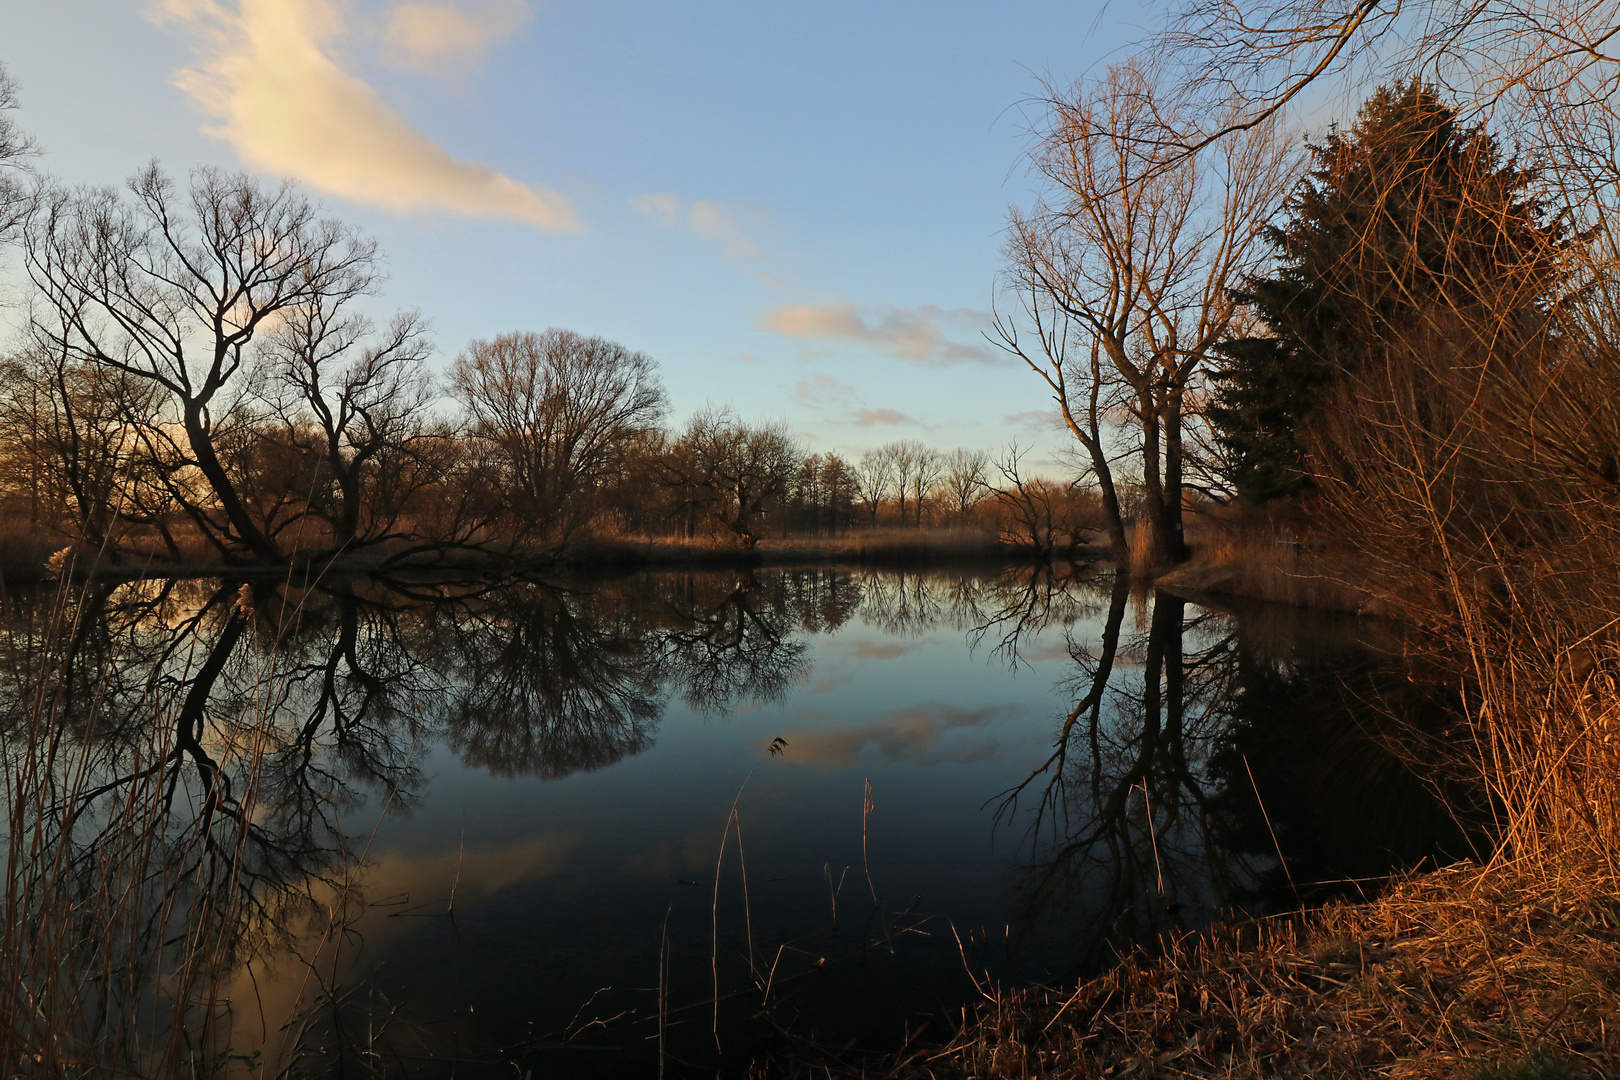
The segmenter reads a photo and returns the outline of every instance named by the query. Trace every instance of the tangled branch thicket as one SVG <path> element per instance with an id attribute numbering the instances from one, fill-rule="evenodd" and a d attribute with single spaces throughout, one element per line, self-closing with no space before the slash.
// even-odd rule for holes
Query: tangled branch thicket
<path id="1" fill-rule="evenodd" d="M 1549 229 L 1516 232 L 1537 242 L 1534 250 L 1484 243 L 1457 230 L 1445 234 L 1451 250 L 1402 256 L 1470 268 L 1470 275 L 1390 274 L 1405 320 L 1370 337 L 1359 368 L 1345 373 L 1305 435 L 1318 527 L 1347 542 L 1374 588 L 1410 621 L 1428 630 L 1430 646 L 1459 658 L 1470 677 L 1473 756 L 1498 812 L 1504 854 L 1520 858 L 1549 854 L 1595 860 L 1611 875 L 1620 834 L 1620 748 L 1613 739 L 1620 699 L 1620 595 L 1612 572 L 1620 557 L 1614 510 L 1620 505 L 1620 401 L 1620 329 L 1608 237 Z M 1506 204 L 1498 198 L 1487 209 L 1499 216 Z"/>

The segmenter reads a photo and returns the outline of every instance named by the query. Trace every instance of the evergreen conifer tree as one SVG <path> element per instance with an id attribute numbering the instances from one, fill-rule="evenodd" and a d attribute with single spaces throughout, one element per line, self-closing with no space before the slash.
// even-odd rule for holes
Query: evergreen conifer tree
<path id="1" fill-rule="evenodd" d="M 1470 334 L 1484 319 L 1500 324 L 1505 296 L 1520 314 L 1530 314 L 1545 296 L 1555 251 L 1564 240 L 1530 191 L 1536 175 L 1503 159 L 1493 138 L 1481 127 L 1467 127 L 1433 89 L 1417 81 L 1375 92 L 1347 132 L 1335 130 L 1310 150 L 1310 170 L 1284 206 L 1283 221 L 1268 231 L 1276 256 L 1274 277 L 1252 280 L 1234 295 L 1252 307 L 1264 334 L 1227 341 L 1220 349 L 1223 363 L 1209 413 L 1239 495 L 1254 503 L 1294 494 L 1308 484 L 1301 433 L 1333 384 L 1393 355 L 1388 346 L 1445 323 L 1451 336 Z"/>

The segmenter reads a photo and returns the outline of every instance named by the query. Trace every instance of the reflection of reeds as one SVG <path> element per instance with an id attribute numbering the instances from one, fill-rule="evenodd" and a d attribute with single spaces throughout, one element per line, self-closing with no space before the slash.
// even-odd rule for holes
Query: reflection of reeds
<path id="1" fill-rule="evenodd" d="M 282 835 L 276 760 L 288 741 L 274 726 L 285 688 L 274 661 L 249 647 L 255 615 L 249 593 L 224 587 L 178 599 L 170 585 L 123 586 L 129 640 L 117 639 L 105 587 L 78 582 L 64 572 L 47 604 L 27 605 L 7 625 L 6 652 L 13 661 L 0 684 L 0 782 L 6 799 L 5 866 L 0 888 L 0 1059 L 7 1075 L 38 1077 L 225 1075 L 244 1048 L 272 1043 L 279 1027 L 282 1047 L 258 1065 L 273 1074 L 302 1056 L 313 1010 L 335 1005 L 337 986 L 311 971 L 324 996 L 292 1003 L 291 1015 L 267 1017 L 250 968 L 285 947 L 304 922 L 311 940 L 338 938 L 360 909 L 352 873 L 356 860 L 305 835 Z M 240 693 L 222 691 L 231 663 L 243 665 Z M 152 647 L 133 662 L 118 649 L 139 639 Z M 317 816 L 336 807 L 325 803 L 305 808 Z"/>
<path id="2" fill-rule="evenodd" d="M 234 792 L 235 806 L 252 806 L 259 748 L 252 736 L 204 747 L 182 721 L 185 702 L 154 677 L 138 711 L 139 730 L 116 730 L 103 708 L 103 685 L 69 669 L 69 642 L 83 630 L 73 585 L 63 582 L 47 619 L 26 629 L 31 642 L 10 642 L 12 654 L 30 656 L 31 664 L 13 672 L 0 769 L 7 805 L 6 853 L 0 950 L 0 1058 L 9 1074 L 47 1077 L 128 1072 L 139 1076 L 209 1071 L 223 1060 L 230 1015 L 219 989 L 244 943 L 240 931 L 248 917 L 242 883 L 248 817 L 225 806 L 219 765 L 227 762 L 248 785 Z"/>

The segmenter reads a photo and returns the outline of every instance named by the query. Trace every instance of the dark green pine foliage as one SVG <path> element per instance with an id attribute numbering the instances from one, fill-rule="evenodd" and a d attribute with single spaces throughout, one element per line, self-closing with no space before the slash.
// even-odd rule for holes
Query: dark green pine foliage
<path id="1" fill-rule="evenodd" d="M 1544 207 L 1527 194 L 1535 174 L 1502 161 L 1494 140 L 1480 127 L 1466 127 L 1433 90 L 1417 81 L 1377 91 L 1364 105 L 1349 132 L 1333 130 L 1322 144 L 1310 146 L 1310 171 L 1284 205 L 1283 222 L 1267 230 L 1275 255 L 1274 277 L 1251 280 L 1233 296 L 1251 307 L 1265 333 L 1224 343 L 1210 415 L 1240 497 L 1259 503 L 1296 493 L 1307 485 L 1300 432 L 1334 383 L 1388 352 L 1386 345 L 1437 326 L 1437 312 L 1448 312 L 1453 331 L 1483 317 L 1498 318 L 1503 300 L 1530 309 L 1550 279 L 1557 229 L 1543 225 Z"/>

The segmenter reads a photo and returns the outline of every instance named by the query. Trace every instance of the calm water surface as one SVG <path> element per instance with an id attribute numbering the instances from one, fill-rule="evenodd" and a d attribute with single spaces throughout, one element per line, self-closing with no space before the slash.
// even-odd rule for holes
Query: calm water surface
<path id="1" fill-rule="evenodd" d="M 351 581 L 306 589 L 218 582 L 150 582 L 93 589 L 78 607 L 83 694 L 112 717 L 161 691 L 198 771 L 229 775 L 228 733 L 257 723 L 274 732 L 255 774 L 229 789 L 252 813 L 250 889 L 267 899 L 251 960 L 230 976 L 232 1048 L 243 1076 L 380 1061 L 401 1074 L 655 1075 L 661 1039 L 669 1076 L 730 1071 L 801 1036 L 889 1048 L 975 999 L 974 979 L 1070 979 L 1168 931 L 1201 927 L 1228 908 L 1260 914 L 1341 892 L 1428 856 L 1465 853 L 1427 786 L 1383 747 L 1391 713 L 1414 725 L 1444 723 L 1443 711 L 1407 677 L 1388 632 L 1353 620 L 1266 608 L 1219 610 L 1050 567 L 908 572 L 824 569 L 712 573 L 648 573 L 500 587 Z M 47 620 L 45 594 L 11 596 L 13 631 Z"/>

